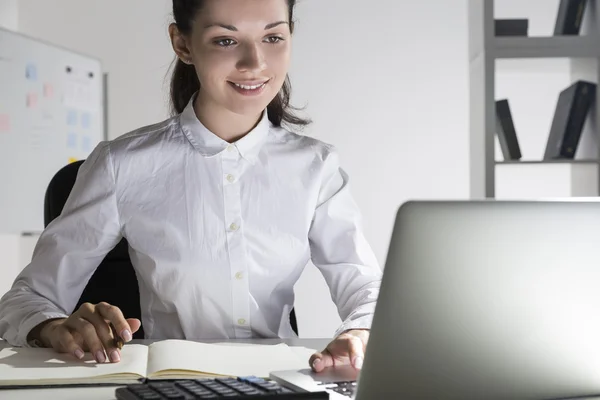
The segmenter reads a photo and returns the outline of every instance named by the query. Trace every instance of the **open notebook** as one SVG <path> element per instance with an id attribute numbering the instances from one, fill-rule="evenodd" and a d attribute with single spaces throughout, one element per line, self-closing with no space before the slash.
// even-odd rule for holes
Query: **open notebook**
<path id="1" fill-rule="evenodd" d="M 53 349 L 38 348 L 0 347 L 0 387 L 28 386 L 128 384 L 153 379 L 186 379 L 204 377 L 233 376 L 256 376 L 266 378 L 271 371 L 278 370 L 307 368 L 309 355 L 315 350 L 304 348 L 293 348 L 285 344 L 271 345 L 227 344 L 222 343 L 210 344 L 180 340 L 163 340 L 150 345 L 126 344 L 121 351 L 121 361 L 117 363 L 106 362 L 99 365 L 88 352 L 81 361 L 68 354 L 58 354 Z"/>

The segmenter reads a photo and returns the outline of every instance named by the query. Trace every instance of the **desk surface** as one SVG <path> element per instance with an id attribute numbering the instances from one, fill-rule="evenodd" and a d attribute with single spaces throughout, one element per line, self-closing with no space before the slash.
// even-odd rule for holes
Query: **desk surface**
<path id="1" fill-rule="evenodd" d="M 37 400 L 42 399 L 79 400 L 83 399 L 90 400 L 115 400 L 114 394 L 116 387 L 93 387 L 91 388 L 62 388 L 38 389 L 0 390 L 0 400 Z M 245 339 L 241 340 L 207 340 L 201 342 L 208 343 L 242 343 L 265 344 L 274 344 L 285 343 L 291 346 L 301 346 L 314 349 L 321 350 L 328 344 L 331 339 Z M 155 340 L 133 340 L 132 343 L 147 344 L 151 344 Z M 4 347 L 6 344 L 0 341 L 0 347 Z"/>

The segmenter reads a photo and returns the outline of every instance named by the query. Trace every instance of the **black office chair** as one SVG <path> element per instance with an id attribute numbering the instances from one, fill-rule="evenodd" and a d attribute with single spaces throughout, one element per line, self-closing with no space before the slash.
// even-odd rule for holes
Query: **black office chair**
<path id="1" fill-rule="evenodd" d="M 95 304 L 104 301 L 116 306 L 121 309 L 126 318 L 137 318 L 141 320 L 141 312 L 138 281 L 129 257 L 127 240 L 123 238 L 114 249 L 110 251 L 97 268 L 86 286 L 74 310 L 87 302 Z M 69 164 L 59 170 L 50 182 L 45 195 L 44 208 L 44 222 L 46 227 L 53 220 L 60 215 L 75 182 L 79 168 L 83 161 L 78 161 Z M 290 313 L 290 323 L 294 331 L 298 336 L 298 329 L 295 311 L 293 308 Z M 133 334 L 134 339 L 144 339 L 143 325 L 137 332 Z"/>

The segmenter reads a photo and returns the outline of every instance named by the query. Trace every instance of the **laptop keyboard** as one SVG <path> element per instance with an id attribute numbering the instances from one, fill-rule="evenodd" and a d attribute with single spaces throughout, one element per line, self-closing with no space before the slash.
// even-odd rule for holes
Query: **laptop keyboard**
<path id="1" fill-rule="evenodd" d="M 328 383 L 323 385 L 326 389 L 351 398 L 354 396 L 356 389 L 356 381 L 348 381 L 344 382 Z"/>

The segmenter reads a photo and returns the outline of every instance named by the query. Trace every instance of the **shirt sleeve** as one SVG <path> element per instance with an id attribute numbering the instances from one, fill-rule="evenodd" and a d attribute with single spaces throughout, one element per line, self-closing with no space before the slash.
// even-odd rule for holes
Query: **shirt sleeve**
<path id="1" fill-rule="evenodd" d="M 51 222 L 41 235 L 34 250 L 32 260 L 16 278 L 11 288 L 0 300 L 0 336 L 14 346 L 32 346 L 27 340 L 27 336 L 31 329 L 40 323 L 51 318 L 67 317 L 76 305 L 87 283 L 97 267 L 108 252 L 118 244 L 122 237 L 116 202 L 114 172 L 108 142 L 103 142 L 95 148 L 88 158 L 80 167 L 75 184 L 60 216 Z"/>
<path id="2" fill-rule="evenodd" d="M 374 254 L 362 230 L 362 216 L 350 192 L 348 174 L 339 166 L 339 158 L 335 149 L 331 148 L 324 161 L 320 193 L 309 234 L 309 240 L 311 248 L 311 257 L 314 264 L 322 273 L 330 289 L 332 297 L 343 323 L 335 333 L 335 337 L 348 329 L 370 329 L 381 282 L 382 271 Z"/>

